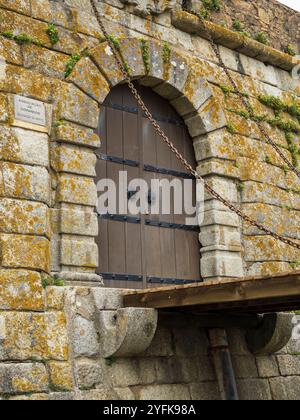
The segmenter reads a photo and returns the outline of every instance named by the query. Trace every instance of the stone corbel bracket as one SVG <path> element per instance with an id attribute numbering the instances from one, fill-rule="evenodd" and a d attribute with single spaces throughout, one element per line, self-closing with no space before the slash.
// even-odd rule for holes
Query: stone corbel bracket
<path id="1" fill-rule="evenodd" d="M 278 313 L 264 315 L 262 322 L 258 328 L 254 329 L 248 330 L 246 336 L 248 348 L 254 355 L 261 356 L 266 356 L 277 353 L 286 346 L 292 337 L 294 325 L 293 320 L 294 314 Z"/>
<path id="2" fill-rule="evenodd" d="M 156 332 L 158 320 L 158 315 L 157 310 L 153 309 L 137 308 L 122 308 L 115 311 L 101 311 L 99 315 L 100 329 L 100 353 L 103 358 L 118 357 L 132 357 L 144 352 L 150 345 Z"/>

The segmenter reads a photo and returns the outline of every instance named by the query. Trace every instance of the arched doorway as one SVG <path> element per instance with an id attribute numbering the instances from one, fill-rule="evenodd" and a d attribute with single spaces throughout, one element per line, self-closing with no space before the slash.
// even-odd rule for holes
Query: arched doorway
<path id="1" fill-rule="evenodd" d="M 172 209 L 170 214 L 132 216 L 128 214 L 109 214 L 99 217 L 99 235 L 97 241 L 99 249 L 99 265 L 98 274 L 102 274 L 106 287 L 135 288 L 155 287 L 174 284 L 183 284 L 200 281 L 200 248 L 198 227 L 186 225 L 186 214 L 175 214 Z M 98 152 L 97 181 L 104 178 L 113 179 L 118 185 L 119 171 L 127 171 L 129 180 L 139 178 L 146 180 L 150 185 L 151 179 L 181 180 L 190 178 L 180 163 L 155 132 L 126 85 L 121 85 L 112 89 L 103 106 L 101 112 L 98 133 L 103 144 Z M 161 126 L 173 141 L 178 149 L 192 165 L 196 166 L 192 141 L 183 121 L 169 103 L 148 88 L 137 85 L 143 99 Z M 149 202 L 156 199 L 150 191 L 148 198 Z M 129 201 L 134 191 L 127 191 Z"/>

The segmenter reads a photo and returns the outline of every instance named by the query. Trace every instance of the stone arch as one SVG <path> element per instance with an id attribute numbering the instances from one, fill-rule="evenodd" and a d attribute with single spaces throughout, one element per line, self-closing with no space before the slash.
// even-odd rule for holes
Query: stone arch
<path id="1" fill-rule="evenodd" d="M 169 101 L 185 122 L 195 145 L 204 136 L 226 129 L 227 123 L 226 114 L 222 107 L 222 103 L 214 94 L 213 89 L 205 77 L 207 73 L 204 64 L 196 59 L 188 59 L 166 44 L 151 40 L 147 41 L 136 38 L 125 38 L 118 41 L 121 55 L 130 70 L 131 79 L 140 79 L 142 84 L 151 88 L 157 93 Z M 97 126 L 99 110 L 111 88 L 124 82 L 122 74 L 118 68 L 108 43 L 103 42 L 91 50 L 87 56 L 81 58 L 67 79 L 68 83 L 57 99 L 55 106 L 55 117 L 63 123 L 56 130 L 56 141 L 68 141 L 68 137 L 82 136 L 77 143 L 93 149 L 99 147 L 99 141 L 91 130 Z M 223 227 L 229 228 L 231 237 L 235 236 L 237 243 L 241 242 L 239 222 L 231 216 L 226 220 L 227 213 L 216 203 L 210 201 L 205 212 L 205 228 L 206 232 L 202 233 L 205 244 L 201 250 L 202 256 L 202 276 L 208 278 L 219 276 L 243 276 L 241 249 L 237 246 L 228 249 L 219 238 L 225 235 Z M 57 267 L 67 267 L 67 271 L 61 268 L 61 276 L 73 280 L 98 280 L 93 271 L 97 264 L 96 257 L 82 267 L 79 262 L 73 262 L 74 254 L 78 250 L 78 259 L 83 258 L 80 245 L 72 244 L 72 238 L 61 240 L 60 247 L 56 247 L 58 236 L 54 240 L 54 248 L 60 248 L 61 261 L 57 261 Z M 83 197 L 90 190 L 90 198 L 82 197 L 82 203 L 73 203 L 91 206 L 96 197 L 95 186 L 91 186 L 91 179 L 80 180 L 80 186 L 63 174 L 58 181 L 58 198 L 63 204 L 65 195 L 72 195 L 71 190 L 82 190 Z M 58 235 L 63 233 L 63 227 L 71 223 L 72 217 L 71 210 L 61 209 Z M 96 235 L 96 230 L 90 227 L 95 223 L 95 215 L 89 214 L 86 225 L 86 231 L 91 231 L 91 237 Z M 81 124 L 81 132 L 68 124 L 64 126 L 64 121 Z M 224 185 L 220 179 L 211 178 L 212 184 Z M 95 244 L 89 242 L 90 252 L 95 255 Z M 63 163 L 65 150 L 57 153 Z M 88 173 L 82 174 L 92 177 L 94 172 L 90 169 Z M 201 152 L 196 150 L 196 158 Z M 95 166 L 95 160 L 90 160 Z M 207 241 L 207 235 L 212 237 Z M 203 172 L 200 164 L 199 171 Z M 211 169 L 211 175 L 215 174 Z"/>

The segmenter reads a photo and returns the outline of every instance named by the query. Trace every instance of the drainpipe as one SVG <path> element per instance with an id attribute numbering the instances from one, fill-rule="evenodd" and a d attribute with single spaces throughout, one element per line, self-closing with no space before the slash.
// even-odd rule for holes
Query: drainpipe
<path id="1" fill-rule="evenodd" d="M 239 401 L 239 397 L 238 393 L 236 380 L 231 357 L 226 331 L 223 329 L 209 329 L 208 332 L 210 341 L 211 351 L 219 386 L 221 397 L 223 401 Z"/>

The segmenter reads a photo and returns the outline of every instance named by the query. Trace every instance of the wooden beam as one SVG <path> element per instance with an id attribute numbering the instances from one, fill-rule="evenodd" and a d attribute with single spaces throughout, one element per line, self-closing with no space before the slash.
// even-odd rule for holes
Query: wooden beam
<path id="1" fill-rule="evenodd" d="M 292 273 L 284 273 L 272 276 L 256 277 L 249 277 L 241 279 L 219 279 L 202 283 L 193 284 L 182 286 L 149 289 L 140 291 L 131 291 L 125 292 L 124 299 L 124 305 L 127 307 L 137 307 L 162 308 L 197 307 L 197 311 L 205 308 L 206 311 L 215 310 L 225 310 L 228 308 L 235 310 L 242 309 L 247 313 L 247 307 L 251 311 L 257 306 L 264 312 L 264 305 L 272 311 L 276 311 L 276 306 L 281 307 L 285 307 L 291 304 L 293 308 L 299 304 L 300 309 L 300 271 Z"/>

